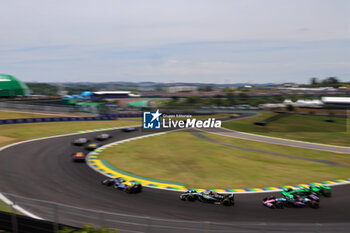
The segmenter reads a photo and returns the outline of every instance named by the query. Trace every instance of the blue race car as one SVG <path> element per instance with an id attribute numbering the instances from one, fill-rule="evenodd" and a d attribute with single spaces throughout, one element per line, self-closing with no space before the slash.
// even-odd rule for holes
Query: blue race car
<path id="1" fill-rule="evenodd" d="M 127 181 L 127 180 L 121 177 L 117 177 L 119 178 L 109 178 L 102 181 L 102 185 L 103 184 L 107 186 L 114 186 L 114 188 L 122 190 L 128 193 L 137 193 L 141 192 L 142 188 L 142 185 L 138 183 L 134 182 Z"/>

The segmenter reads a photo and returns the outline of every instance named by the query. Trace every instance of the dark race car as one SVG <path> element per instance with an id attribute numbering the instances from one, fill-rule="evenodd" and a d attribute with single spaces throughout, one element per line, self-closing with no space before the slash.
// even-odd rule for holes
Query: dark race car
<path id="1" fill-rule="evenodd" d="M 319 202 L 311 199 L 307 197 L 303 196 L 296 196 L 292 198 L 287 198 L 287 206 L 292 207 L 304 207 L 319 208 Z"/>
<path id="2" fill-rule="evenodd" d="M 234 204 L 234 195 L 232 194 L 221 194 L 216 192 L 212 192 L 212 191 L 208 193 L 202 192 L 198 193 L 197 191 L 187 191 L 187 192 L 180 195 L 180 199 L 186 201 L 193 201 L 197 200 L 201 202 L 219 204 L 221 204 L 225 206 L 233 206 Z"/>
<path id="3" fill-rule="evenodd" d="M 197 198 L 203 194 L 196 191 L 192 190 L 193 191 L 188 191 L 180 195 L 180 199 L 186 201 L 195 201 L 199 199 Z"/>
<path id="4" fill-rule="evenodd" d="M 80 146 L 85 144 L 89 142 L 90 140 L 86 138 L 77 138 L 79 139 L 75 139 L 72 143 L 74 145 Z"/>
<path id="5" fill-rule="evenodd" d="M 112 184 L 114 188 L 122 190 L 128 193 L 137 193 L 141 192 L 142 188 L 142 186 L 140 183 L 132 182 L 128 181 L 121 177 L 117 177 L 119 178 L 109 178 L 102 181 L 102 185 L 103 184 L 107 186 L 112 186 Z"/>
<path id="6" fill-rule="evenodd" d="M 263 199 L 263 205 L 269 208 L 282 208 L 286 206 L 287 200 L 286 198 L 277 198 L 273 196 L 272 196 L 268 198 L 267 197 Z"/>
<path id="7" fill-rule="evenodd" d="M 319 196 L 320 195 L 322 195 L 326 197 L 331 197 L 331 192 L 332 188 L 327 186 L 321 185 L 310 185 L 309 189 L 314 193 Z"/>
<path id="8" fill-rule="evenodd" d="M 319 208 L 319 200 L 317 196 L 315 196 L 312 198 L 304 196 L 301 196 L 295 195 L 291 198 L 289 197 L 285 197 L 277 198 L 273 196 L 266 198 L 263 199 L 263 205 L 270 208 L 275 208 L 294 207 L 304 207 Z"/>
<path id="9" fill-rule="evenodd" d="M 72 159 L 73 162 L 85 162 L 85 157 L 86 157 L 84 153 L 82 152 L 77 152 L 73 154 Z"/>
<path id="10" fill-rule="evenodd" d="M 122 131 L 125 132 L 130 132 L 137 131 L 137 128 L 131 127 L 127 127 L 129 128 L 123 128 Z"/>
<path id="11" fill-rule="evenodd" d="M 86 149 L 92 151 L 96 149 L 101 146 L 100 144 L 96 143 L 92 143 L 88 145 L 87 145 Z"/>
<path id="12" fill-rule="evenodd" d="M 97 135 L 95 138 L 96 140 L 101 141 L 103 141 L 111 138 L 113 137 L 109 134 L 99 134 L 101 135 Z"/>

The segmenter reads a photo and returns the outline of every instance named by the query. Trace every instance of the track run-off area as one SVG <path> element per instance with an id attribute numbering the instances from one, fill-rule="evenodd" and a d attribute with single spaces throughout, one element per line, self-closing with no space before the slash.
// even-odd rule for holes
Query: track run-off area
<path id="1" fill-rule="evenodd" d="M 259 226 L 251 230 L 257 230 L 261 224 L 265 226 L 271 224 L 276 229 L 283 229 L 284 224 L 295 227 L 299 224 L 300 229 L 305 229 L 305 224 L 334 224 L 343 226 L 340 231 L 349 230 L 350 208 L 350 185 L 333 186 L 332 198 L 321 198 L 321 209 L 301 208 L 290 208 L 279 210 L 274 210 L 264 207 L 261 201 L 267 194 L 263 193 L 237 194 L 235 200 L 236 204 L 232 207 L 224 207 L 220 205 L 213 205 L 196 202 L 192 203 L 180 201 L 178 192 L 172 192 L 158 189 L 146 188 L 139 194 L 129 194 L 101 185 L 101 181 L 106 177 L 93 170 L 84 163 L 73 163 L 70 156 L 81 149 L 71 145 L 72 140 L 78 137 L 86 137 L 92 139 L 100 132 L 90 132 L 77 135 L 69 135 L 30 141 L 5 148 L 0 153 L 0 192 L 13 194 L 25 197 L 60 203 L 71 206 L 113 213 L 142 216 L 159 219 L 215 222 L 225 224 L 242 224 L 248 226 Z M 150 134 L 155 132 L 138 131 L 126 133 L 119 129 L 102 131 L 114 136 L 104 144 Z M 48 220 L 48 210 L 39 206 L 25 206 L 26 211 Z M 70 216 L 60 215 L 60 222 L 70 224 L 72 220 Z M 73 223 L 83 225 L 87 223 L 85 218 L 81 217 Z M 210 231 L 215 232 L 224 228 L 211 226 Z M 234 227 L 228 227 L 222 232 L 234 231 Z M 243 227 L 236 232 L 244 232 Z M 88 222 L 94 224 L 100 224 L 97 222 Z M 192 229 L 187 232 L 194 232 Z"/>

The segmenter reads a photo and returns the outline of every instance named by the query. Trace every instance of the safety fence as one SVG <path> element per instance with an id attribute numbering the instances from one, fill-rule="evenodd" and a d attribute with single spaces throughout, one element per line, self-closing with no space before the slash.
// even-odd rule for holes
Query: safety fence
<path id="1" fill-rule="evenodd" d="M 2 193 L 10 202 L 10 206 L 24 208 L 22 209 L 29 211 L 34 215 L 39 216 L 46 221 L 40 221 L 33 219 L 26 218 L 22 220 L 23 216 L 4 214 L 0 214 L 0 229 L 9 230 L 20 233 L 24 226 L 28 229 L 38 227 L 49 229 L 45 232 L 57 232 L 64 225 L 79 227 L 87 224 L 91 224 L 98 228 L 110 228 L 115 230 L 119 233 L 136 232 L 165 232 L 169 233 L 182 232 L 198 233 L 203 232 L 219 232 L 223 233 L 228 232 L 305 232 L 349 232 L 350 228 L 350 223 L 319 224 L 301 223 L 296 224 L 292 223 L 268 223 L 260 222 L 230 223 L 230 224 L 207 221 L 193 221 L 169 219 L 132 215 L 123 213 L 113 213 L 88 209 L 80 208 L 69 205 L 23 197 L 17 195 Z M 25 232 L 30 233 L 30 231 Z"/>
<path id="2" fill-rule="evenodd" d="M 87 117 L 61 117 L 41 118 L 32 118 L 12 119 L 6 119 L 0 120 L 0 125 L 5 124 L 10 124 L 29 123 L 33 123 L 52 122 L 71 121 L 97 121 L 110 120 L 114 120 L 118 119 L 114 116 L 110 115 L 111 116 L 107 116 Z"/>
<path id="3" fill-rule="evenodd" d="M 0 108 L 17 110 L 26 111 L 31 111 L 46 112 L 53 113 L 51 112 L 64 113 L 75 113 L 79 112 L 79 109 L 74 107 L 56 106 L 37 105 L 20 103 L 10 102 L 0 102 Z"/>
<path id="4" fill-rule="evenodd" d="M 36 219 L 18 214 L 5 212 L 0 211 L 0 231 L 19 233 L 55 233 L 60 230 L 67 228 L 74 230 L 78 230 L 79 228 L 66 225 L 62 224 L 57 224 L 53 222 L 44 220 Z"/>

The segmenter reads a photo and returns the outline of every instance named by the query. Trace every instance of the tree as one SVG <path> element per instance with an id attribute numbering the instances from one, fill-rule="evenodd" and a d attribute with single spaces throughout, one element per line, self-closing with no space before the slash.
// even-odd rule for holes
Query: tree
<path id="1" fill-rule="evenodd" d="M 207 92 L 212 91 L 213 91 L 213 87 L 209 85 L 208 85 L 204 87 L 199 89 L 201 91 L 209 91 Z"/>
<path id="2" fill-rule="evenodd" d="M 340 82 L 338 78 L 336 77 L 329 77 L 325 79 L 321 82 L 324 84 L 338 84 Z"/>
<path id="3" fill-rule="evenodd" d="M 222 99 L 220 98 L 213 98 L 213 104 L 217 106 L 221 106 L 225 104 L 224 103 Z"/>
<path id="4" fill-rule="evenodd" d="M 200 102 L 200 98 L 195 96 L 190 96 L 186 98 L 186 103 L 191 104 L 195 104 Z"/>
<path id="5" fill-rule="evenodd" d="M 287 105 L 287 107 L 286 107 L 288 111 L 293 111 L 294 110 L 294 106 L 292 105 Z"/>
<path id="6" fill-rule="evenodd" d="M 318 83 L 318 78 L 314 77 L 313 76 L 310 80 L 310 84 L 313 85 L 317 85 Z"/>
<path id="7" fill-rule="evenodd" d="M 32 94 L 37 95 L 43 95 L 56 96 L 58 91 L 58 87 L 54 85 L 43 83 L 26 83 L 28 87 L 29 87 L 32 92 Z"/>
<path id="8" fill-rule="evenodd" d="M 227 92 L 226 95 L 227 100 L 228 100 L 230 105 L 235 105 L 236 103 L 234 94 L 231 92 Z"/>

